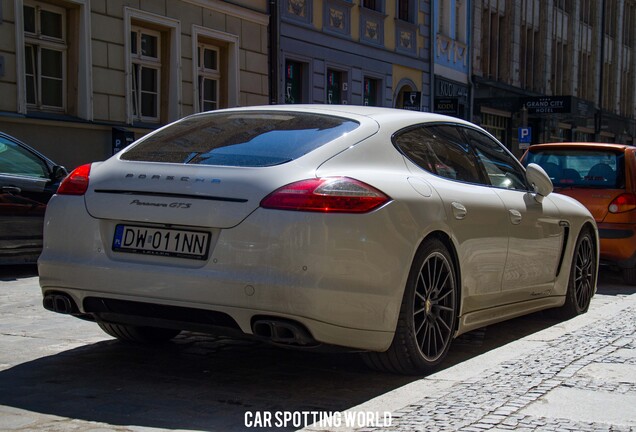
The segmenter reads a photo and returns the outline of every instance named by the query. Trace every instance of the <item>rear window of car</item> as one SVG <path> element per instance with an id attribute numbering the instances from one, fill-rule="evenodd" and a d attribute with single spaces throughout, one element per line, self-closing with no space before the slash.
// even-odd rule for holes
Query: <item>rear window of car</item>
<path id="1" fill-rule="evenodd" d="M 619 189 L 624 188 L 624 153 L 609 150 L 581 149 L 552 149 L 548 150 L 530 151 L 524 161 L 524 164 L 535 163 L 541 166 L 550 177 L 555 187 L 585 187 Z"/>
<path id="2" fill-rule="evenodd" d="M 357 128 L 359 124 L 353 120 L 332 116 L 308 113 L 280 112 L 228 112 L 193 116 L 175 123 L 141 140 L 121 155 L 122 160 L 205 165 L 248 167 L 262 167 L 282 164 L 296 159 Z"/>

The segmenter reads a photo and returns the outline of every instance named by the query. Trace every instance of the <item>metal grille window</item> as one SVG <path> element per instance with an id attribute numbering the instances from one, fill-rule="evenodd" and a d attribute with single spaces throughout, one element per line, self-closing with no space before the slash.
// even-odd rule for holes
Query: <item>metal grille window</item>
<path id="1" fill-rule="evenodd" d="M 506 133 L 508 124 L 508 120 L 506 117 L 500 116 L 494 114 L 486 113 L 482 113 L 482 121 L 481 126 L 485 129 L 500 141 L 500 142 L 505 143 L 506 141 Z"/>
<path id="2" fill-rule="evenodd" d="M 133 26 L 131 30 L 131 46 L 132 75 L 131 96 L 133 119 L 139 121 L 158 121 L 160 116 L 161 42 L 161 32 Z"/>
<path id="3" fill-rule="evenodd" d="M 25 51 L 25 78 L 27 106 L 31 108 L 55 111 L 63 111 L 66 106 L 66 54 L 67 50 L 66 29 L 66 12 L 64 8 L 39 3 L 25 2 L 23 6 L 24 21 Z"/>
<path id="4" fill-rule="evenodd" d="M 218 47 L 206 44 L 199 44 L 198 49 L 198 76 L 199 96 L 198 105 L 199 111 L 207 111 L 219 109 L 219 85 L 221 77 L 220 70 L 220 51 Z"/>

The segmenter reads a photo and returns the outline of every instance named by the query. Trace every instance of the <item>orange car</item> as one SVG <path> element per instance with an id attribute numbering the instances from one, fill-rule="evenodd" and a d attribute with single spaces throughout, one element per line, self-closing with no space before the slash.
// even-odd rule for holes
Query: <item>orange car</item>
<path id="1" fill-rule="evenodd" d="M 636 147 L 626 145 L 580 142 L 582 143 L 556 143 L 531 145 L 521 159 L 524 166 L 530 163 L 539 164 L 548 174 L 552 180 L 556 192 L 572 197 L 586 206 L 595 218 L 599 229 L 601 262 L 622 268 L 624 282 L 636 286 Z"/>

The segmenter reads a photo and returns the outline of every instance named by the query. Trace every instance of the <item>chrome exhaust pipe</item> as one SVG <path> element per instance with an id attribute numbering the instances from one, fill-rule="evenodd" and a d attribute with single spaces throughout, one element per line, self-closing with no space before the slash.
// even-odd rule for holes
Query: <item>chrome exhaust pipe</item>
<path id="1" fill-rule="evenodd" d="M 308 346 L 317 345 L 317 342 L 301 324 L 291 321 L 276 319 L 258 319 L 253 322 L 252 329 L 254 334 L 258 337 L 274 343 L 301 346 Z"/>
<path id="2" fill-rule="evenodd" d="M 44 296 L 43 303 L 44 308 L 51 311 L 63 314 L 70 314 L 77 313 L 78 309 L 74 302 L 69 295 L 65 294 L 54 293 L 56 294 L 47 294 Z"/>

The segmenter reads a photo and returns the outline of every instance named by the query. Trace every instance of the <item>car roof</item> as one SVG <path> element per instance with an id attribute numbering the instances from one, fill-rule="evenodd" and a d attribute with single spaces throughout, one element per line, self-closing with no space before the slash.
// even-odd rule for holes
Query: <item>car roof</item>
<path id="1" fill-rule="evenodd" d="M 589 142 L 557 142 L 555 143 L 550 143 L 534 144 L 529 147 L 529 150 L 563 149 L 566 148 L 591 149 L 606 149 L 623 152 L 629 148 L 633 148 L 633 146 L 624 144 Z"/>
<path id="2" fill-rule="evenodd" d="M 284 104 L 278 105 L 249 106 L 236 108 L 231 108 L 204 113 L 194 114 L 194 116 L 203 115 L 212 113 L 235 112 L 272 111 L 300 112 L 330 115 L 351 116 L 361 116 L 371 118 L 377 121 L 389 122 L 393 120 L 399 120 L 404 121 L 409 120 L 422 123 L 433 122 L 449 122 L 474 127 L 481 129 L 477 126 L 465 120 L 458 118 L 435 113 L 425 112 L 394 108 L 369 106 L 350 105 L 306 104 Z"/>

